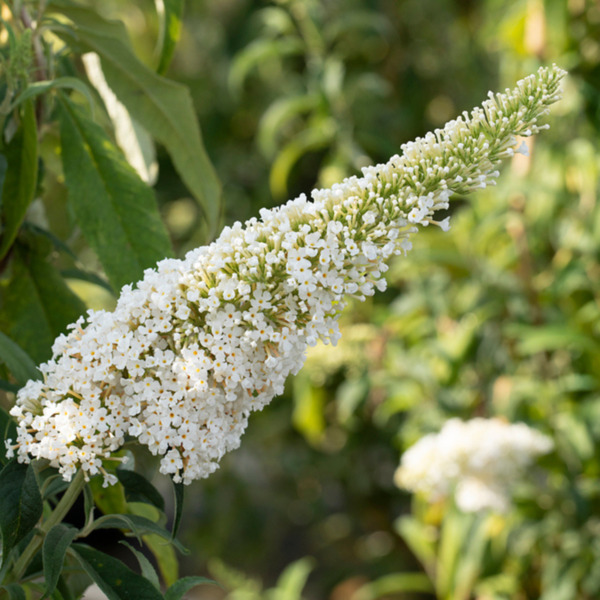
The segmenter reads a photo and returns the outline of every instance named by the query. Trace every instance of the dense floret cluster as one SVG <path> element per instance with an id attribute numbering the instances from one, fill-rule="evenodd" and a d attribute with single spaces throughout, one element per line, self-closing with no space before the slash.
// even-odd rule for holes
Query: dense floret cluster
<path id="1" fill-rule="evenodd" d="M 87 476 L 103 471 L 107 484 L 114 481 L 101 464 L 131 436 L 161 457 L 161 471 L 185 483 L 211 474 L 224 454 L 238 446 L 250 413 L 263 407 L 282 391 L 286 377 L 302 368 L 306 346 L 320 341 L 335 343 L 340 336 L 337 320 L 346 296 L 363 298 L 385 288 L 384 274 L 389 257 L 410 250 L 409 235 L 432 223 L 446 230 L 450 220 L 434 221 L 434 212 L 448 207 L 449 196 L 492 185 L 500 160 L 513 155 L 517 136 L 529 136 L 544 128 L 537 121 L 558 98 L 558 86 L 564 72 L 554 66 L 520 81 L 514 90 L 491 96 L 481 107 L 402 147 L 402 156 L 393 156 L 388 163 L 364 169 L 362 177 L 353 177 L 329 189 L 313 191 L 311 200 L 302 196 L 274 210 L 261 210 L 260 218 L 226 228 L 214 243 L 191 252 L 182 260 L 163 260 L 134 287 L 123 288 L 114 313 L 91 311 L 54 342 L 52 359 L 40 367 L 44 379 L 30 382 L 20 391 L 11 414 L 19 420 L 18 438 L 7 445 L 21 459 L 48 458 L 68 480 L 81 467 Z"/>
<path id="2" fill-rule="evenodd" d="M 522 423 L 514 424 L 495 418 L 490 419 L 476 418 L 465 422 L 455 418 L 447 421 L 439 433 L 426 435 L 404 453 L 395 477 L 397 486 L 422 494 L 430 501 L 440 501 L 453 495 L 458 508 L 465 512 L 476 512 L 486 509 L 504 512 L 510 507 L 511 490 L 525 470 L 538 456 L 550 452 L 554 446 L 551 439 Z"/>

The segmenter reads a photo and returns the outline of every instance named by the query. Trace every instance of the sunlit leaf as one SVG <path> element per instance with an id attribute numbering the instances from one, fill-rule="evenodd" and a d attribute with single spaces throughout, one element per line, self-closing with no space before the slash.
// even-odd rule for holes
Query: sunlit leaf
<path id="1" fill-rule="evenodd" d="M 158 75 L 141 62 L 134 54 L 122 22 L 105 20 L 95 11 L 81 6 L 75 7 L 60 0 L 51 0 L 48 7 L 56 9 L 60 16 L 69 18 L 73 24 L 72 30 L 58 29 L 57 33 L 70 44 L 83 50 L 95 52 L 101 57 L 102 68 L 108 85 L 131 114 L 152 136 L 166 147 L 176 169 L 203 211 L 210 236 L 214 235 L 219 227 L 221 214 L 220 184 L 204 147 L 196 114 L 189 91 L 183 86 Z"/>
<path id="2" fill-rule="evenodd" d="M 155 0 L 157 10 L 160 20 L 160 29 L 158 45 L 158 51 L 159 61 L 157 69 L 157 73 L 164 74 L 167 70 L 172 58 L 181 33 L 181 24 L 185 0 Z"/>
<path id="3" fill-rule="evenodd" d="M 78 222 L 89 244 L 96 252 L 115 290 L 141 279 L 144 269 L 155 265 L 157 261 L 172 254 L 168 235 L 160 218 L 153 192 L 139 177 L 101 128 L 85 116 L 81 110 L 65 98 L 59 104 L 62 156 L 66 184 L 69 191 L 69 201 Z"/>
<path id="4" fill-rule="evenodd" d="M 417 592 L 430 593 L 434 591 L 433 585 L 427 576 L 422 573 L 395 573 L 383 576 L 368 584 L 359 589 L 353 596 L 353 600 L 375 600 L 379 598 L 386 598 L 393 594 L 401 594 L 404 592 Z"/>

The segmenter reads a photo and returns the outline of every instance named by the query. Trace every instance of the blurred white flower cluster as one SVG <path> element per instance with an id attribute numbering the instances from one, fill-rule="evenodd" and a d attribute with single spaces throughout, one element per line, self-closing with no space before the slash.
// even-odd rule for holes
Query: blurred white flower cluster
<path id="1" fill-rule="evenodd" d="M 398 486 L 422 494 L 431 501 L 439 501 L 454 495 L 456 504 L 463 512 L 477 512 L 485 509 L 506 512 L 510 506 L 511 492 L 514 485 L 538 456 L 550 452 L 554 446 L 551 439 L 522 423 L 512 424 L 496 418 L 486 419 L 478 417 L 466 422 L 455 418 L 446 422 L 439 433 L 426 435 L 404 453 L 394 479 Z"/>
<path id="2" fill-rule="evenodd" d="M 161 457 L 161 471 L 184 483 L 210 475 L 226 452 L 238 446 L 250 412 L 262 408 L 283 390 L 286 377 L 302 368 L 306 346 L 322 341 L 335 343 L 340 336 L 337 321 L 345 296 L 363 298 L 385 288 L 386 260 L 411 248 L 409 237 L 421 225 L 436 224 L 447 230 L 448 218 L 435 222 L 432 214 L 447 207 L 451 193 L 463 194 L 493 183 L 500 160 L 513 154 L 517 136 L 529 136 L 544 128 L 537 121 L 557 99 L 563 71 L 554 66 L 520 81 L 514 90 L 491 97 L 479 108 L 447 124 L 445 128 L 401 147 L 403 154 L 328 189 L 313 191 L 310 201 L 304 195 L 277 209 L 260 211 L 260 218 L 226 228 L 214 243 L 191 252 L 182 260 L 163 260 L 134 287 L 123 287 L 115 312 L 91 311 L 53 344 L 53 359 L 40 367 L 44 379 L 30 382 L 20 391 L 11 414 L 19 420 L 18 438 L 6 444 L 20 459 L 47 458 L 68 479 L 81 467 L 87 476 L 102 472 L 108 485 L 116 480 L 101 464 L 131 436 Z"/>

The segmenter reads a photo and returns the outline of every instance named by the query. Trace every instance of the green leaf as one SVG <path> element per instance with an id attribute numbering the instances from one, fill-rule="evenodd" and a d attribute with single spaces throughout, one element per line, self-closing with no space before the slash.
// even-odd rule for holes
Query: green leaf
<path id="1" fill-rule="evenodd" d="M 313 93 L 283 98 L 272 103 L 263 115 L 259 123 L 258 144 L 264 154 L 270 158 L 276 153 L 277 147 L 277 139 L 286 124 L 302 115 L 315 109 L 321 100 L 319 94 Z"/>
<path id="2" fill-rule="evenodd" d="M 247 77 L 254 68 L 270 59 L 280 60 L 284 57 L 303 53 L 304 47 L 300 39 L 290 36 L 276 39 L 258 39 L 247 46 L 236 55 L 231 67 L 229 74 L 229 86 L 234 94 L 239 94 Z"/>
<path id="3" fill-rule="evenodd" d="M 176 483 L 171 479 L 173 485 L 175 508 L 173 522 L 172 532 L 171 534 L 172 538 L 176 537 L 180 524 L 183 511 L 184 493 L 184 487 L 183 483 Z"/>
<path id="4" fill-rule="evenodd" d="M 91 247 L 96 251 L 111 283 L 117 291 L 124 285 L 141 279 L 144 269 L 153 266 L 159 260 L 172 254 L 168 235 L 160 218 L 153 192 L 141 179 L 101 128 L 85 116 L 80 109 L 65 98 L 58 103 L 61 135 L 62 158 L 66 184 L 69 191 L 69 200 L 78 223 Z"/>
<path id="5" fill-rule="evenodd" d="M 162 600 L 163 596 L 153 585 L 150 581 L 137 574 L 118 560 L 104 553 L 82 544 L 73 544 L 72 549 L 86 572 L 110 600 Z"/>
<path id="6" fill-rule="evenodd" d="M 34 471 L 32 466 L 19 463 L 14 458 L 0 471 L 0 532 L 2 536 L 2 559 L 6 560 L 10 552 L 36 525 L 42 514 L 42 501 Z"/>
<path id="7" fill-rule="evenodd" d="M 125 497 L 128 502 L 134 501 L 147 502 L 164 511 L 164 500 L 162 496 L 154 486 L 144 477 L 136 472 L 122 469 L 117 469 L 116 474 L 120 482 L 123 486 L 125 490 Z"/>
<path id="8" fill-rule="evenodd" d="M 77 534 L 78 530 L 71 526 L 60 523 L 50 529 L 44 540 L 42 549 L 43 565 L 43 569 L 46 586 L 45 596 L 53 593 L 55 589 L 62 570 L 66 551 Z"/>
<path id="9" fill-rule="evenodd" d="M 165 600 L 179 600 L 191 589 L 199 585 L 204 585 L 208 584 L 215 585 L 219 585 L 214 581 L 205 577 L 195 576 L 191 576 L 189 577 L 184 577 L 173 584 L 165 593 Z"/>
<path id="10" fill-rule="evenodd" d="M 10 439 L 16 442 L 17 432 L 17 425 L 14 419 L 0 405 L 0 464 L 5 465 L 8 461 L 6 454 L 6 449 L 4 443 L 5 440 Z"/>
<path id="11" fill-rule="evenodd" d="M 397 519 L 394 524 L 394 527 L 407 544 L 412 552 L 429 573 L 434 569 L 436 560 L 435 547 L 435 535 L 430 528 L 421 523 L 412 516 L 404 516 Z"/>
<path id="12" fill-rule="evenodd" d="M 566 324 L 551 324 L 540 326 L 531 326 L 519 324 L 511 324 L 506 327 L 506 333 L 509 337 L 518 338 L 518 350 L 520 354 L 525 356 L 547 351 L 573 348 L 595 353 L 600 352 L 600 345 L 591 337 Z"/>
<path id="13" fill-rule="evenodd" d="M 0 242 L 0 259 L 5 256 L 14 241 L 27 210 L 34 197 L 36 188 L 38 164 L 37 147 L 37 128 L 34 108 L 32 101 L 26 101 L 22 113 L 22 120 L 19 128 L 5 150 L 7 162 L 7 168 L 2 189 L 0 220 L 2 238 Z"/>
<path id="14" fill-rule="evenodd" d="M 292 419 L 294 427 L 312 444 L 318 443 L 322 438 L 325 428 L 325 424 L 324 409 L 327 396 L 323 387 L 319 387 L 313 386 L 307 377 L 294 378 L 294 407 Z"/>
<path id="15" fill-rule="evenodd" d="M 287 196 L 287 184 L 292 168 L 306 154 L 327 147 L 332 141 L 335 135 L 336 125 L 332 119 L 324 118 L 310 128 L 301 131 L 284 146 L 273 163 L 269 179 L 271 192 L 275 198 L 282 198 Z"/>
<path id="16" fill-rule="evenodd" d="M 40 379 L 41 375 L 34 362 L 24 350 L 16 343 L 0 331 L 0 361 L 3 362 L 10 371 L 15 379 L 20 385 L 24 385 L 29 379 Z"/>
<path id="17" fill-rule="evenodd" d="M 120 543 L 128 548 L 135 556 L 140 566 L 142 576 L 153 584 L 156 589 L 160 591 L 160 582 L 156 571 L 151 563 L 146 556 L 125 541 L 121 540 Z"/>
<path id="18" fill-rule="evenodd" d="M 8 591 L 8 596 L 9 600 L 26 600 L 26 596 L 25 591 L 22 586 L 13 583 L 11 584 L 0 586 L 0 589 Z"/>
<path id="19" fill-rule="evenodd" d="M 47 260 L 47 241 L 39 237 L 31 236 L 23 244 L 19 241 L 14 247 L 11 264 L 11 276 L 5 284 L 0 295 L 0 328 L 9 338 L 19 341 L 19 346 L 38 364 L 51 357 L 51 346 L 58 335 L 65 332 L 67 325 L 75 321 L 86 309 L 85 305 L 68 287 L 58 272 Z"/>
<path id="20" fill-rule="evenodd" d="M 185 87 L 160 76 L 144 65 L 134 54 L 125 29 L 122 23 L 103 19 L 96 11 L 82 7 L 74 7 L 56 0 L 49 1 L 49 9 L 55 8 L 62 16 L 72 20 L 73 30 L 59 30 L 55 32 L 72 46 L 79 46 L 82 50 L 95 52 L 101 57 L 102 69 L 109 86 L 129 112 L 152 136 L 166 147 L 176 169 L 203 211 L 210 235 L 214 235 L 219 228 L 221 215 L 220 184 L 204 147 L 196 114 L 189 90 Z"/>
<path id="21" fill-rule="evenodd" d="M 93 98 L 90 89 L 86 83 L 79 79 L 74 77 L 65 76 L 53 80 L 36 82 L 29 84 L 27 88 L 18 96 L 11 106 L 11 110 L 18 106 L 22 103 L 39 95 L 44 94 L 52 89 L 69 89 L 77 91 L 83 95 L 89 104 L 91 110 L 93 110 L 94 104 Z"/>
<path id="22" fill-rule="evenodd" d="M 125 513 L 127 510 L 127 503 L 125 499 L 124 487 L 120 484 L 104 487 L 102 477 L 92 477 L 89 482 L 88 485 L 92 493 L 93 501 L 103 514 L 108 515 L 119 513 Z"/>
<path id="23" fill-rule="evenodd" d="M 156 0 L 157 11 L 160 19 L 160 31 L 158 45 L 159 64 L 156 71 L 161 75 L 165 73 L 172 59 L 176 45 L 181 33 L 181 26 L 184 4 L 184 0 Z"/>
<path id="24" fill-rule="evenodd" d="M 273 591 L 274 598 L 284 600 L 301 597 L 302 590 L 311 571 L 314 567 L 314 561 L 310 558 L 303 558 L 286 567 L 286 568 L 278 579 L 276 588 Z"/>
<path id="25" fill-rule="evenodd" d="M 152 553 L 156 561 L 164 581 L 166 585 L 170 585 L 177 581 L 179 568 L 178 558 L 172 545 L 166 542 L 164 538 L 155 534 L 149 534 L 141 536 L 144 543 Z"/>
<path id="26" fill-rule="evenodd" d="M 141 516 L 132 514 L 112 514 L 102 516 L 93 522 L 90 530 L 117 528 L 115 529 L 130 530 L 141 542 L 141 536 L 148 534 L 155 534 L 171 543 L 182 552 L 186 552 L 186 549 L 178 541 L 171 538 L 170 532 L 151 520 Z"/>
<path id="27" fill-rule="evenodd" d="M 434 591 L 432 583 L 426 575 L 422 573 L 396 573 L 384 576 L 364 586 L 357 591 L 353 597 L 353 600 L 375 600 L 378 598 L 387 597 L 393 594 L 401 594 L 404 592 L 419 592 L 430 593 Z"/>

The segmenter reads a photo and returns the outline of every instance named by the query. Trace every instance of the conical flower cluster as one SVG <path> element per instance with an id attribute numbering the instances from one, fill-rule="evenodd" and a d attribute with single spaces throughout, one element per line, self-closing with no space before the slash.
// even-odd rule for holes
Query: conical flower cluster
<path id="1" fill-rule="evenodd" d="M 447 421 L 439 433 L 426 435 L 404 453 L 395 477 L 396 485 L 424 495 L 428 500 L 439 501 L 453 495 L 457 506 L 465 512 L 476 512 L 487 509 L 503 512 L 509 509 L 512 488 L 535 458 L 552 451 L 553 441 L 548 437 L 522 423 L 512 424 L 496 418 L 488 419 L 476 418 L 465 422 L 455 418 Z"/>
<path id="2" fill-rule="evenodd" d="M 184 483 L 210 475 L 226 452 L 238 446 L 250 413 L 263 407 L 282 391 L 286 378 L 302 367 L 306 347 L 320 341 L 335 343 L 340 336 L 337 321 L 346 296 L 363 298 L 385 288 L 384 274 L 389 257 L 410 250 L 410 237 L 421 226 L 435 224 L 448 229 L 448 218 L 436 222 L 434 212 L 447 208 L 451 194 L 464 194 L 493 183 L 501 160 L 514 154 L 517 136 L 529 136 L 544 128 L 537 121 L 557 99 L 562 70 L 554 66 L 520 81 L 514 90 L 488 97 L 483 106 L 402 147 L 402 155 L 392 157 L 388 163 L 364 169 L 362 177 L 352 177 L 329 189 L 313 191 L 310 201 L 304 195 L 274 210 L 262 210 L 259 217 L 226 228 L 214 243 L 191 252 L 182 260 L 163 260 L 134 287 L 123 287 L 115 312 L 91 311 L 54 342 L 52 359 L 40 367 L 44 380 L 30 382 L 20 391 L 11 414 L 19 420 L 18 439 L 8 445 L 24 462 L 32 457 L 49 459 L 68 480 L 79 467 L 88 475 L 104 471 L 101 464 L 131 436 L 161 457 L 161 471 Z M 107 484 L 115 478 L 105 474 Z"/>

